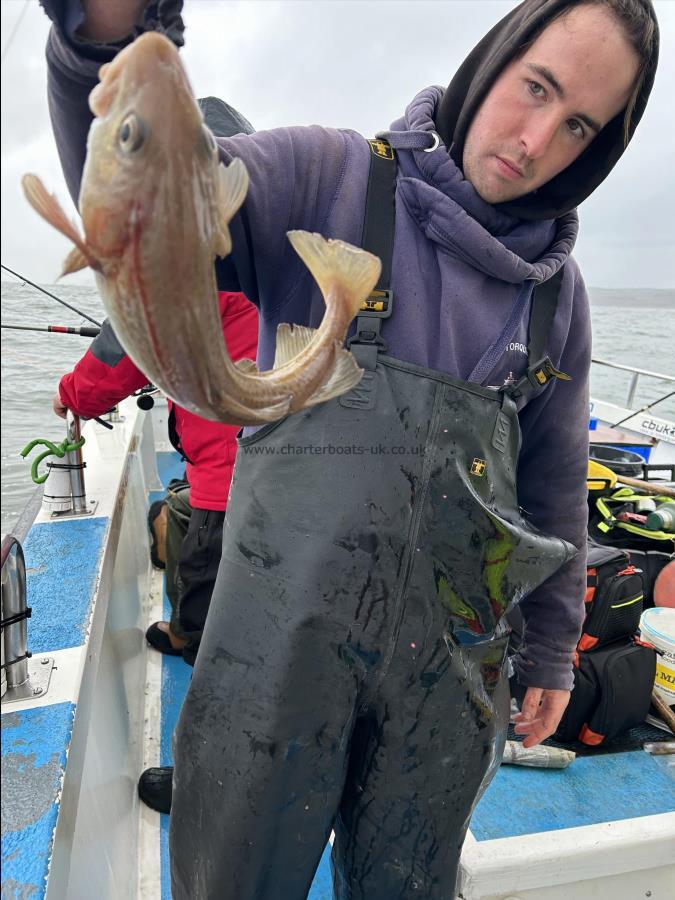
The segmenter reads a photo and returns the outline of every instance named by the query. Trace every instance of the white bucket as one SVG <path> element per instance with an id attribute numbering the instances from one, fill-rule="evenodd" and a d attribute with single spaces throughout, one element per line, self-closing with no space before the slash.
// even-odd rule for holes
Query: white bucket
<path id="1" fill-rule="evenodd" d="M 640 630 L 642 639 L 656 648 L 657 656 L 655 683 L 655 691 L 665 703 L 670 706 L 675 705 L 675 609 L 660 607 L 647 609 L 642 615 L 640 621 Z"/>

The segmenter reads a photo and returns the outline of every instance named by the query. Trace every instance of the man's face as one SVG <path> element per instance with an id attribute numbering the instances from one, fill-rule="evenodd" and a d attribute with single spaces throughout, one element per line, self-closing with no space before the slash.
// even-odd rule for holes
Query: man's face
<path id="1" fill-rule="evenodd" d="M 638 68 L 638 59 L 613 15 L 601 6 L 581 5 L 546 28 L 523 55 L 508 65 L 495 82 L 472 122 L 466 138 L 463 159 L 463 172 L 482 198 L 490 203 L 501 203 L 527 194 L 543 185 L 568 166 L 586 149 L 600 129 L 624 109 L 630 96 Z"/>

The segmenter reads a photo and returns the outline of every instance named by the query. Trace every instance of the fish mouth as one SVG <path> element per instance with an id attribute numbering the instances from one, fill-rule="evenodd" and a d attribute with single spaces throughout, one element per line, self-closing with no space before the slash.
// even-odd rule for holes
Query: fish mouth
<path id="1" fill-rule="evenodd" d="M 158 74 L 164 71 L 175 86 L 178 81 L 181 87 L 191 92 L 189 82 L 179 58 L 178 50 L 170 40 L 162 35 L 154 32 L 148 32 L 140 36 L 118 54 L 112 62 L 104 64 L 99 70 L 99 83 L 91 92 L 89 98 L 90 109 L 96 117 L 102 118 L 107 115 L 120 89 L 131 90 L 134 86 L 146 88 L 153 87 L 159 96 L 162 89 L 158 83 Z"/>

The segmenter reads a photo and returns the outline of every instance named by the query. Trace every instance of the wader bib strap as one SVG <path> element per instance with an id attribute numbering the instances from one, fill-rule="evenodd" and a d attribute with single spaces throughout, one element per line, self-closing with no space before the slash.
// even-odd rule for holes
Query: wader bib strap
<path id="1" fill-rule="evenodd" d="M 535 287 L 530 315 L 528 346 L 528 367 L 525 373 L 512 385 L 502 388 L 515 402 L 524 398 L 526 403 L 543 390 L 554 377 L 563 380 L 570 380 L 570 376 L 556 370 L 546 352 L 547 342 L 557 307 L 560 289 L 564 273 L 564 265 L 548 280 Z"/>
<path id="2" fill-rule="evenodd" d="M 361 311 L 357 317 L 355 334 L 348 340 L 347 344 L 360 366 L 370 371 L 376 368 L 378 350 L 386 351 L 386 345 L 380 335 L 381 320 L 391 315 L 393 298 L 391 287 L 391 267 L 393 251 L 395 216 L 394 210 L 397 164 L 394 149 L 385 140 L 370 140 L 369 144 L 371 152 L 363 234 L 362 247 L 380 258 L 382 265 L 381 274 L 377 286 L 363 303 Z"/>

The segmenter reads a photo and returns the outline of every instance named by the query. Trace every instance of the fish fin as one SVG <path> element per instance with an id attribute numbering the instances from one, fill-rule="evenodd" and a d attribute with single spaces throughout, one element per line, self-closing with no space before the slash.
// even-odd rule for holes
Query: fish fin
<path id="1" fill-rule="evenodd" d="M 305 406 L 309 406 L 332 399 L 349 391 L 359 383 L 363 375 L 364 370 L 359 367 L 352 353 L 340 346 L 337 348 L 335 364 L 328 380 L 317 389 L 306 401 Z"/>
<path id="2" fill-rule="evenodd" d="M 247 170 L 243 162 L 236 157 L 227 167 L 222 162 L 218 167 L 219 189 L 219 204 L 218 208 L 219 224 L 216 236 L 215 252 L 221 257 L 226 257 L 231 252 L 232 244 L 229 228 L 229 223 L 244 201 L 248 189 L 249 179 Z"/>
<path id="3" fill-rule="evenodd" d="M 241 372 L 245 373 L 250 374 L 258 373 L 259 371 L 255 361 L 248 358 L 242 358 L 234 363 L 235 367 Z"/>
<path id="4" fill-rule="evenodd" d="M 97 271 L 101 269 L 100 263 L 93 257 L 74 223 L 69 220 L 55 195 L 49 194 L 43 183 L 36 175 L 27 174 L 22 177 L 22 186 L 27 200 L 37 213 L 66 237 L 73 242 L 84 262 L 80 264 L 79 258 L 76 265 L 76 253 L 71 253 L 64 264 L 62 275 L 81 269 L 88 265 Z"/>
<path id="5" fill-rule="evenodd" d="M 297 230 L 287 232 L 288 239 L 316 280 L 324 297 L 327 297 L 331 287 L 337 284 L 346 294 L 349 309 L 353 318 L 359 310 L 362 302 L 368 297 L 377 283 L 381 270 L 381 263 L 379 258 L 368 252 L 340 240 L 326 240 L 320 234 Z"/>
<path id="6" fill-rule="evenodd" d="M 88 267 L 90 263 L 88 259 L 83 253 L 79 247 L 74 247 L 64 261 L 61 273 L 60 272 L 59 278 L 83 269 Z"/>
<path id="7" fill-rule="evenodd" d="M 277 326 L 276 347 L 273 369 L 277 369 L 285 365 L 307 347 L 316 333 L 316 329 L 303 326 L 282 323 Z"/>

